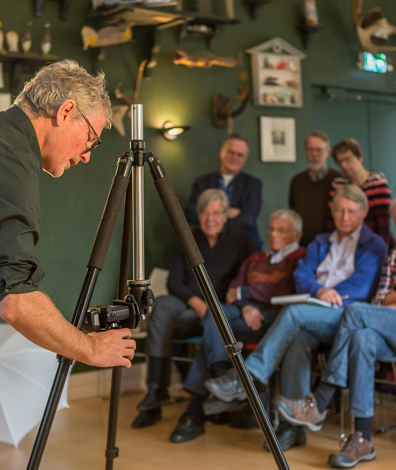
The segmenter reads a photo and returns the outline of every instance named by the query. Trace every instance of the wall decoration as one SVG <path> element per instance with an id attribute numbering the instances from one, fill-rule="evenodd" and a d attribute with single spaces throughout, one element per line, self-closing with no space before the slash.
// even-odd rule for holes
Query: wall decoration
<path id="1" fill-rule="evenodd" d="M 253 84 L 254 104 L 266 106 L 279 106 L 300 107 L 303 105 L 301 80 L 301 60 L 307 56 L 281 38 L 275 38 L 246 51 L 251 55 Z"/>
<path id="2" fill-rule="evenodd" d="M 362 51 L 371 53 L 375 56 L 381 51 L 396 51 L 396 46 L 387 46 L 386 44 L 390 35 L 396 34 L 396 26 L 389 23 L 387 19 L 382 16 L 380 7 L 372 8 L 368 10 L 362 11 L 363 0 L 353 0 L 352 13 L 352 18 L 357 32 L 360 45 Z"/>
<path id="3" fill-rule="evenodd" d="M 19 51 L 18 47 L 19 37 L 18 33 L 14 31 L 9 31 L 5 34 L 8 50 L 8 52 L 13 53 L 17 52 Z"/>
<path id="4" fill-rule="evenodd" d="M 21 43 L 22 49 L 24 53 L 28 53 L 30 51 L 32 43 L 32 36 L 31 29 L 32 23 L 33 22 L 29 21 L 26 28 L 25 32 L 21 39 Z"/>
<path id="5" fill-rule="evenodd" d="M 61 5 L 60 6 L 60 17 L 62 20 L 66 20 L 71 2 L 71 0 L 60 0 Z M 45 0 L 33 0 L 34 4 L 34 13 L 36 17 L 41 17 L 42 15 L 43 3 L 44 5 Z"/>
<path id="6" fill-rule="evenodd" d="M 234 67 L 238 65 L 242 65 L 243 60 L 241 56 L 237 58 L 231 57 L 226 57 L 220 56 L 207 52 L 197 52 L 187 53 L 180 50 L 175 50 L 175 57 L 173 63 L 177 65 L 185 65 L 188 67 L 196 67 L 209 68 L 215 65 L 225 67 Z"/>
<path id="7" fill-rule="evenodd" d="M 41 46 L 43 56 L 44 55 L 48 55 L 51 49 L 51 38 L 50 27 L 50 23 L 47 23 L 43 26 L 45 26 L 45 32 L 43 37 L 41 41 Z"/>
<path id="8" fill-rule="evenodd" d="M 211 10 L 211 0 L 195 0 L 197 11 L 188 11 L 182 10 L 183 1 L 179 0 L 178 5 L 178 11 L 181 13 L 191 17 L 187 22 L 182 25 L 178 42 L 183 43 L 188 35 L 204 37 L 207 41 L 207 47 L 212 49 L 215 39 L 218 35 L 220 26 L 240 23 L 240 20 L 233 18 L 233 7 L 232 0 L 224 0 L 227 14 L 228 17 L 224 16 L 212 15 Z"/>
<path id="9" fill-rule="evenodd" d="M 5 53 L 4 46 L 4 34 L 1 28 L 2 27 L 2 23 L 0 20 L 0 53 Z"/>
<path id="10" fill-rule="evenodd" d="M 261 160 L 264 162 L 296 162 L 296 141 L 295 118 L 286 118 L 260 117 L 260 124 L 261 148 Z"/>
<path id="11" fill-rule="evenodd" d="M 250 16 L 252 19 L 257 19 L 258 16 L 263 6 L 271 1 L 272 0 L 243 0 L 243 2 L 245 6 L 249 10 Z"/>
<path id="12" fill-rule="evenodd" d="M 319 22 L 318 12 L 315 0 L 304 0 L 304 5 L 305 11 L 303 23 L 299 28 L 302 33 L 303 39 L 303 45 L 305 49 L 309 49 L 309 44 L 314 33 L 322 29 L 323 29 Z"/>
<path id="13" fill-rule="evenodd" d="M 107 26 L 102 28 L 97 31 L 89 26 L 83 26 L 81 32 L 83 43 L 83 50 L 87 50 L 90 47 L 99 47 L 119 44 L 130 41 L 132 37 L 132 28 L 133 24 L 132 22 L 128 24 L 121 24 L 117 26 Z"/>
<path id="14" fill-rule="evenodd" d="M 0 111 L 4 111 L 8 109 L 11 105 L 11 94 L 9 93 L 0 93 Z"/>

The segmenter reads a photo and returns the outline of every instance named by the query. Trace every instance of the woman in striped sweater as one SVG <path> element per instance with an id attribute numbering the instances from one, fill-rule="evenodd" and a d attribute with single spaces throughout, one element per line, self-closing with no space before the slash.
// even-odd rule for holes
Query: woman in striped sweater
<path id="1" fill-rule="evenodd" d="M 331 153 L 342 173 L 342 177 L 338 177 L 333 180 L 330 195 L 331 200 L 337 188 L 347 184 L 353 184 L 360 187 L 367 196 L 369 203 L 369 212 L 364 222 L 372 231 L 382 237 L 387 245 L 389 250 L 395 247 L 396 243 L 390 231 L 390 205 L 392 201 L 391 192 L 388 182 L 384 174 L 380 172 L 366 170 L 363 165 L 363 153 L 360 144 L 355 140 L 351 138 L 342 141 L 334 146 Z M 331 212 L 329 207 L 326 223 L 326 231 L 331 232 L 335 227 Z"/>

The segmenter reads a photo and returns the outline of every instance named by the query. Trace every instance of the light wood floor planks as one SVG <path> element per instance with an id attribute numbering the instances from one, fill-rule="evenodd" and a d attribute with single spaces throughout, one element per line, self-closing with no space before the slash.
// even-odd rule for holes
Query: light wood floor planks
<path id="1" fill-rule="evenodd" d="M 263 438 L 259 430 L 245 431 L 231 428 L 225 425 L 206 424 L 206 434 L 188 443 L 182 444 L 173 444 L 168 441 L 168 437 L 186 406 L 185 402 L 164 407 L 162 420 L 154 426 L 139 430 L 131 429 L 130 424 L 136 413 L 135 407 L 142 397 L 142 393 L 121 397 L 117 444 L 120 449 L 120 457 L 114 461 L 114 470 L 197 470 L 261 469 L 271 470 L 277 468 L 270 454 L 266 453 L 262 450 Z M 108 400 L 91 399 L 71 403 L 71 408 L 59 411 L 55 420 L 40 468 L 40 470 L 105 470 L 104 450 L 107 430 Z M 322 431 L 318 434 L 308 433 L 308 442 L 306 446 L 288 451 L 285 455 L 291 470 L 327 469 L 327 456 L 338 449 L 338 417 L 334 416 L 328 419 Z M 0 470 L 25 470 L 36 435 L 37 427 L 23 439 L 17 449 L 8 444 L 0 443 Z M 396 430 L 375 438 L 377 457 L 376 461 L 357 465 L 364 470 L 391 470 L 396 468 Z M 386 419 L 396 422 L 396 416 L 393 403 L 384 411 Z"/>

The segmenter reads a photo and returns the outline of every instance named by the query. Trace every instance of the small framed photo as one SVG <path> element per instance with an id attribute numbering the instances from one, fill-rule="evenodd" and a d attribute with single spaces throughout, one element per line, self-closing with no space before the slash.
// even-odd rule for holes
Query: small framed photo
<path id="1" fill-rule="evenodd" d="M 267 117 L 261 116 L 260 121 L 261 151 L 261 161 L 266 162 L 296 162 L 296 141 L 295 118 L 283 118 Z"/>
<path id="2" fill-rule="evenodd" d="M 4 111 L 8 109 L 11 105 L 11 94 L 9 93 L 0 93 L 0 111 Z"/>

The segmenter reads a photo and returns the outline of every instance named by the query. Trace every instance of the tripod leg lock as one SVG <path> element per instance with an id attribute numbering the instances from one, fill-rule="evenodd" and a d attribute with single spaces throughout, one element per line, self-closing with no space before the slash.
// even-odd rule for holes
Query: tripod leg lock
<path id="1" fill-rule="evenodd" d="M 225 346 L 228 356 L 231 358 L 235 356 L 241 352 L 243 348 L 243 343 L 241 342 L 234 342 L 233 344 Z"/>
<path id="2" fill-rule="evenodd" d="M 106 460 L 107 459 L 114 459 L 118 457 L 119 455 L 119 449 L 118 447 L 114 447 L 114 449 L 110 450 L 106 448 L 105 453 Z"/>

